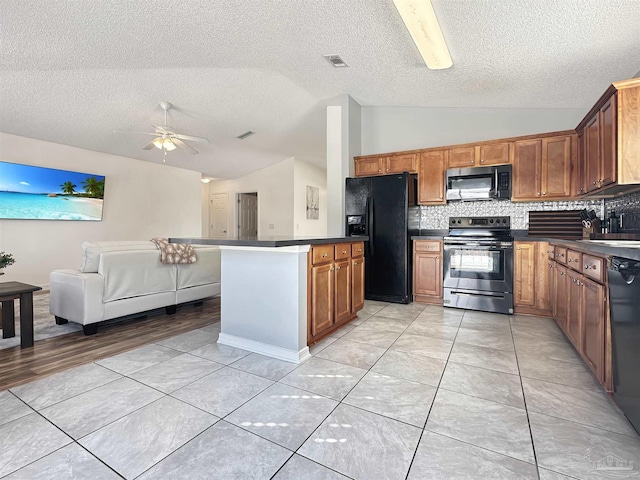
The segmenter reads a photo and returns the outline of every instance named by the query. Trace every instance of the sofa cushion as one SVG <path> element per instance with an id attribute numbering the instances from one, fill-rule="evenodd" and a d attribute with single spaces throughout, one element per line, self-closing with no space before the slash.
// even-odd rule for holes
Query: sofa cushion
<path id="1" fill-rule="evenodd" d="M 160 261 L 159 252 L 155 249 L 147 251 L 126 251 L 106 252 L 101 254 L 98 272 L 104 277 L 104 296 L 103 301 L 106 303 L 121 299 L 166 292 L 175 292 L 177 281 L 176 265 L 163 265 Z"/>
<path id="2" fill-rule="evenodd" d="M 177 265 L 177 288 L 181 289 L 220 282 L 221 268 L 220 260 L 221 256 L 219 247 L 195 247 L 197 258 L 196 264 L 181 264 Z"/>
<path id="3" fill-rule="evenodd" d="M 98 272 L 99 263 L 101 254 L 106 252 L 136 250 L 158 250 L 151 241 L 104 241 L 102 242 L 84 242 L 82 245 L 82 264 L 79 271 L 86 273 L 94 273 Z"/>

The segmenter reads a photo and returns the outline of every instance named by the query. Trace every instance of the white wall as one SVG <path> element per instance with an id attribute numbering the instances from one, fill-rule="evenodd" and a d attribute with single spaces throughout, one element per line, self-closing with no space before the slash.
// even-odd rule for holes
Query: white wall
<path id="1" fill-rule="evenodd" d="M 327 213 L 328 209 L 327 198 L 327 170 L 299 159 L 294 159 L 294 192 L 293 203 L 294 225 L 294 235 L 299 236 L 314 236 L 321 237 L 327 235 Z M 306 186 L 318 187 L 320 192 L 319 203 L 319 220 L 306 219 Z"/>
<path id="2" fill-rule="evenodd" d="M 389 107 L 361 107 L 362 133 L 362 155 L 424 148 L 487 140 L 570 129 L 574 129 L 589 109 L 492 109 L 444 108 Z"/>
<path id="3" fill-rule="evenodd" d="M 201 206 L 202 210 L 201 214 L 202 228 L 202 237 L 209 237 L 210 233 L 209 224 L 210 226 L 210 221 L 209 217 L 210 213 L 210 206 L 211 202 L 210 197 L 210 189 L 209 184 L 201 183 Z"/>
<path id="4" fill-rule="evenodd" d="M 292 236 L 294 223 L 293 205 L 294 191 L 294 158 L 292 157 L 237 179 L 212 181 L 209 185 L 210 193 L 228 193 L 228 229 L 230 237 L 237 237 L 237 193 L 258 192 L 258 236 Z"/>
<path id="5" fill-rule="evenodd" d="M 20 281 L 47 287 L 51 270 L 65 268 L 79 268 L 81 261 L 81 245 L 83 241 L 128 240 L 145 240 L 154 237 L 183 236 L 199 236 L 201 232 L 201 192 L 200 173 L 153 163 L 141 161 L 23 137 L 0 133 L 0 160 L 9 162 L 106 175 L 103 218 L 101 222 L 84 221 L 0 220 L 0 251 L 12 252 L 17 262 L 7 270 L 1 281 Z"/>

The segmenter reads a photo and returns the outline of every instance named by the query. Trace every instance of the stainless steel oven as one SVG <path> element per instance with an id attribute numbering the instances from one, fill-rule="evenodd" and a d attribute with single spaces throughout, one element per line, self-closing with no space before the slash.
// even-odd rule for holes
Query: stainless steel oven
<path id="1" fill-rule="evenodd" d="M 513 313 L 513 239 L 510 234 L 510 217 L 456 217 L 450 219 L 450 233 L 444 240 L 444 306 L 511 314 Z"/>

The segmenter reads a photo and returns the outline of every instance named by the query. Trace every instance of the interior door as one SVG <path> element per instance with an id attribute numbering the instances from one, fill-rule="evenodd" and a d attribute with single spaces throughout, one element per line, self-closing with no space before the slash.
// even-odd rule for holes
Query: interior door
<path id="1" fill-rule="evenodd" d="M 238 200 L 238 232 L 239 238 L 257 237 L 257 193 L 240 193 Z"/>
<path id="2" fill-rule="evenodd" d="M 225 191 L 224 193 L 215 193 L 210 195 L 210 215 L 209 222 L 210 224 L 209 233 L 212 238 L 227 238 L 227 221 L 228 217 L 227 213 L 228 195 Z"/>

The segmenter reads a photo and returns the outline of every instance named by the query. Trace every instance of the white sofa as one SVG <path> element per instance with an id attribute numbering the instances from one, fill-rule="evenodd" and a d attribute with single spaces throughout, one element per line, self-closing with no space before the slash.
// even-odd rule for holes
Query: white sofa
<path id="1" fill-rule="evenodd" d="M 174 313 L 178 304 L 197 301 L 220 294 L 220 251 L 218 247 L 196 247 L 197 260 L 195 264 L 175 265 L 165 265 L 160 262 L 160 252 L 152 242 L 86 242 L 82 245 L 84 262 L 79 270 L 54 270 L 50 276 L 50 312 L 56 317 L 56 323 L 61 324 L 71 321 L 83 325 L 84 333 L 90 335 L 96 333 L 98 324 L 103 321 L 165 307 L 168 314 Z"/>

